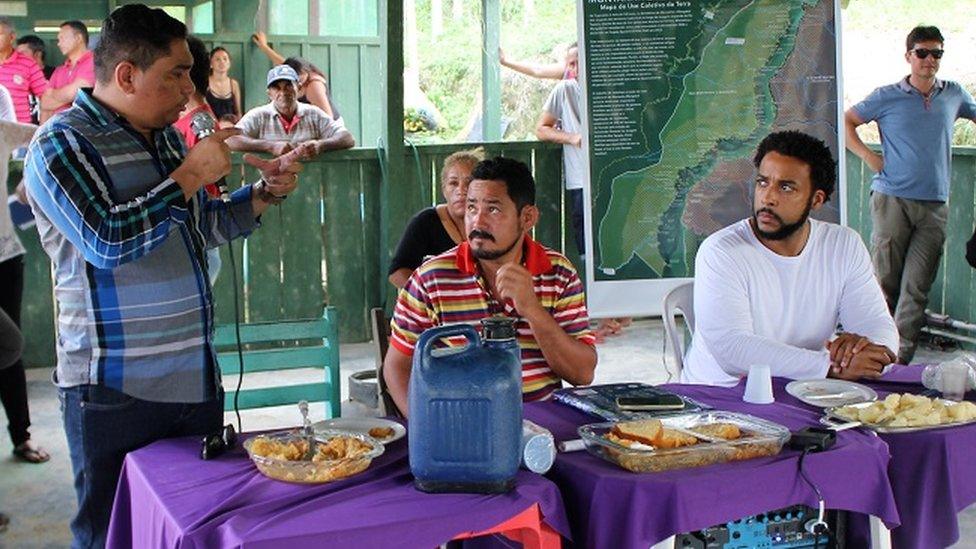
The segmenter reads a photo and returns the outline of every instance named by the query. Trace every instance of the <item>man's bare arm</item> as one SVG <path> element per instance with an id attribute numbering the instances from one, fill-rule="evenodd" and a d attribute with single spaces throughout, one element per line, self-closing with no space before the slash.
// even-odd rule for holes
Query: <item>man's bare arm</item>
<path id="1" fill-rule="evenodd" d="M 499 60 L 500 64 L 515 71 L 535 78 L 556 79 L 562 79 L 565 73 L 566 69 L 565 63 L 551 63 L 545 64 L 526 62 L 508 59 L 505 55 L 503 50 L 499 47 Z"/>
<path id="2" fill-rule="evenodd" d="M 594 373 L 597 360 L 597 353 L 593 347 L 578 340 L 565 332 L 548 312 L 541 308 L 537 311 L 522 315 L 528 322 L 550 368 L 561 378 L 574 385 L 586 385 L 593 381 Z"/>
<path id="3" fill-rule="evenodd" d="M 581 147 L 582 134 L 565 132 L 557 128 L 558 119 L 547 111 L 544 111 L 541 116 L 537 124 L 535 132 L 539 140 Z"/>
<path id="4" fill-rule="evenodd" d="M 875 172 L 880 172 L 883 168 L 883 158 L 878 154 L 865 145 L 857 133 L 856 128 L 864 123 L 853 109 L 848 109 L 845 113 L 845 126 L 846 148 L 857 155 L 861 159 Z"/>
<path id="5" fill-rule="evenodd" d="M 400 268 L 389 275 L 388 278 L 389 282 L 397 288 L 402 289 L 406 284 L 413 271 L 413 270 L 406 268 Z"/>
<path id="6" fill-rule="evenodd" d="M 60 88 L 48 88 L 40 98 L 40 108 L 41 112 L 40 119 L 41 123 L 45 122 L 59 107 L 72 103 L 78 91 L 82 88 L 91 87 L 93 83 L 84 79 L 77 79 L 72 82 Z"/>
<path id="7" fill-rule="evenodd" d="M 497 272 L 496 286 L 500 296 L 512 300 L 519 313 L 529 324 L 549 366 L 559 377 L 575 385 L 584 385 L 592 382 L 598 355 L 593 347 L 576 339 L 565 331 L 542 305 L 534 291 L 531 274 L 521 265 L 514 263 L 503 265 Z"/>
<path id="8" fill-rule="evenodd" d="M 289 143 L 266 140 L 242 135 L 237 135 L 227 139 L 227 144 L 232 151 L 245 152 L 259 152 L 272 154 L 276 156 L 283 154 L 288 151 L 281 149 Z M 290 151 L 290 144 L 288 148 Z"/>
<path id="9" fill-rule="evenodd" d="M 383 375 L 390 395 L 404 416 L 408 417 L 408 388 L 412 364 L 412 358 L 392 346 L 388 349 L 383 366 Z"/>
<path id="10" fill-rule="evenodd" d="M 315 141 L 315 153 L 319 154 L 326 151 L 348 149 L 355 146 L 355 139 L 348 130 L 343 130 L 332 137 Z"/>

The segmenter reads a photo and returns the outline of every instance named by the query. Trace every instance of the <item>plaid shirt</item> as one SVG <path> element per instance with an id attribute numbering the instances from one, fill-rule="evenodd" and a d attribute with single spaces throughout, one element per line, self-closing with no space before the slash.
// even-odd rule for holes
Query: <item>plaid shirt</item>
<path id="1" fill-rule="evenodd" d="M 421 333 L 431 327 L 456 323 L 464 323 L 479 327 L 481 319 L 494 315 L 503 315 L 515 318 L 522 361 L 523 401 L 541 400 L 561 386 L 561 380 L 550 368 L 528 322 L 520 316 L 510 301 L 499 304 L 489 292 L 467 242 L 425 262 L 414 272 L 398 298 L 391 324 L 390 345 L 410 357 Z M 532 276 L 534 291 L 543 306 L 567 334 L 588 345 L 595 345 L 595 338 L 590 330 L 583 286 L 572 264 L 561 254 L 537 243 L 525 235 L 525 266 Z"/>
<path id="2" fill-rule="evenodd" d="M 79 92 L 71 108 L 54 116 L 40 130 L 30 146 L 25 166 L 25 179 L 42 244 L 53 261 L 56 276 L 55 293 L 58 304 L 58 384 L 63 387 L 90 384 L 104 385 L 143 400 L 167 402 L 203 402 L 216 397 L 219 377 L 211 343 L 213 331 L 212 297 L 207 274 L 205 249 L 247 233 L 256 226 L 248 185 L 234 193 L 229 207 L 219 201 L 208 201 L 203 190 L 187 202 L 180 186 L 168 176 L 184 161 L 184 143 L 172 127 L 154 133 L 151 145 L 121 117 L 113 113 L 83 90 Z"/>
<path id="3" fill-rule="evenodd" d="M 290 123 L 286 123 L 274 106 L 272 102 L 252 109 L 246 113 L 236 125 L 241 130 L 243 135 L 251 138 L 272 141 L 285 141 L 295 144 L 330 138 L 340 133 L 349 131 L 332 119 L 322 110 L 316 106 L 302 103 L 298 103 L 296 113 Z"/>

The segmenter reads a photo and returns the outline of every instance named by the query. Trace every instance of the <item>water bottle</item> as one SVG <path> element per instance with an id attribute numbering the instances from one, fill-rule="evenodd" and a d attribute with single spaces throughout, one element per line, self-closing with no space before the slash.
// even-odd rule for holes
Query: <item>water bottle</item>
<path id="1" fill-rule="evenodd" d="M 922 383 L 926 388 L 944 392 L 944 386 L 943 371 L 947 369 L 958 368 L 964 368 L 967 370 L 965 390 L 971 390 L 976 389 L 976 357 L 968 353 L 961 353 L 942 363 L 930 365 L 925 368 L 922 373 Z"/>
<path id="2" fill-rule="evenodd" d="M 414 353 L 409 387 L 410 433 L 408 440 L 409 463 L 416 487 L 424 492 L 505 493 L 514 487 L 520 461 L 519 453 L 522 434 L 522 381 L 515 327 L 511 319 L 491 319 L 485 321 L 484 337 L 479 336 L 474 327 L 464 324 L 447 325 L 428 329 L 420 336 Z M 442 338 L 457 342 L 462 336 L 466 344 L 445 348 L 435 346 Z"/>
<path id="3" fill-rule="evenodd" d="M 522 465 L 527 470 L 540 474 L 546 473 L 553 465 L 556 454 L 554 438 L 550 431 L 528 420 L 523 420 L 523 427 L 521 451 Z"/>

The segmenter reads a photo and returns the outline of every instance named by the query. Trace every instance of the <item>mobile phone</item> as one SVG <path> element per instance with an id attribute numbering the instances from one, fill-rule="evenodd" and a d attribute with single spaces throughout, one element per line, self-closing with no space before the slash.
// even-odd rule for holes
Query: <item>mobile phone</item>
<path id="1" fill-rule="evenodd" d="M 616 397 L 616 405 L 618 409 L 626 411 L 643 411 L 666 410 L 680 410 L 685 407 L 685 403 L 681 398 L 676 395 L 670 394 L 660 394 L 662 395 L 644 396 L 624 396 Z"/>

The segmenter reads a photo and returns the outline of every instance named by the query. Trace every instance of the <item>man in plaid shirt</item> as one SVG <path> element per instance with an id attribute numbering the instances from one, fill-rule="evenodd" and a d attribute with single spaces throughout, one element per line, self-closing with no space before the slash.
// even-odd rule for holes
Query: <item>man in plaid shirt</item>
<path id="1" fill-rule="evenodd" d="M 43 246 L 54 262 L 58 308 L 57 378 L 78 500 L 78 512 L 71 524 L 75 547 L 103 546 L 124 454 L 162 438 L 213 433 L 223 422 L 223 396 L 213 348 L 213 306 L 205 250 L 251 232 L 268 206 L 296 189 L 297 167 L 282 171 L 281 162 L 244 158 L 262 171 L 262 182 L 235 190 L 229 203 L 209 199 L 202 187 L 230 173 L 229 150 L 223 141 L 238 129 L 219 130 L 185 154 L 183 138 L 172 126 L 194 89 L 189 74 L 193 61 L 187 45 L 185 26 L 159 9 L 133 4 L 116 9 L 103 23 L 100 42 L 95 51 L 95 89 L 79 91 L 71 108 L 53 116 L 38 132 L 29 149 L 25 167 L 25 181 Z"/>

